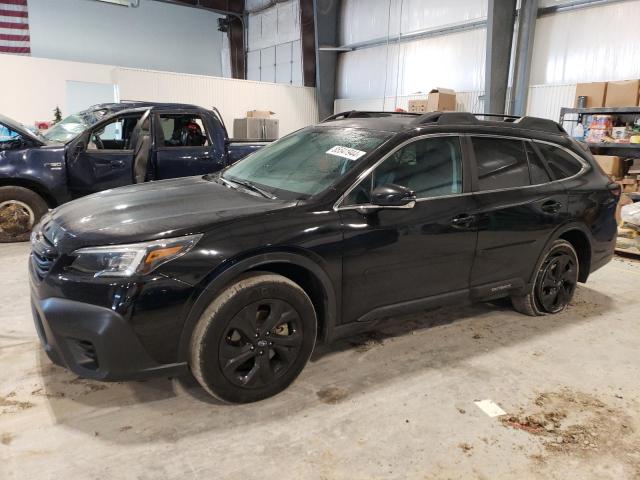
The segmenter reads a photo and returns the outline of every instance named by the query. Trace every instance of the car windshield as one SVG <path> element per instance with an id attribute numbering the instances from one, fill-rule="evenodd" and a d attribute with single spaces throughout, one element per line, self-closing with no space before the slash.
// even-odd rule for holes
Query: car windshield
<path id="1" fill-rule="evenodd" d="M 70 115 L 41 134 L 45 139 L 51 142 L 65 143 L 71 140 L 102 118 L 108 112 L 105 110 L 89 110 Z"/>
<path id="2" fill-rule="evenodd" d="M 250 182 L 278 196 L 278 190 L 296 193 L 298 197 L 308 197 L 323 191 L 333 184 L 355 166 L 358 160 L 375 149 L 392 135 L 387 132 L 350 128 L 311 127 L 292 134 L 254 153 L 229 168 L 223 173 L 222 178 L 229 181 Z"/>

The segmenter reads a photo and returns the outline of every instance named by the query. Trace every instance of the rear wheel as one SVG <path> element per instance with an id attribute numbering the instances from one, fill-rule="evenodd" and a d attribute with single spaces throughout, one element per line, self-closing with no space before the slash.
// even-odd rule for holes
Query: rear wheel
<path id="1" fill-rule="evenodd" d="M 24 187 L 12 186 L 0 187 L 0 243 L 10 242 L 27 241 L 33 227 L 48 210 L 48 206 L 42 197 L 36 193 Z"/>
<path id="2" fill-rule="evenodd" d="M 527 315 L 536 316 L 557 313 L 563 310 L 570 302 L 574 294 L 577 285 L 579 269 L 578 257 L 575 250 L 571 244 L 564 240 L 556 240 L 546 252 L 538 266 L 534 282 L 527 294 L 522 296 L 515 296 L 511 298 L 514 308 L 518 311 Z"/>
<path id="3" fill-rule="evenodd" d="M 315 311 L 312 302 L 302 288 L 287 278 L 276 274 L 256 272 L 242 278 L 222 292 L 203 313 L 193 332 L 190 347 L 190 365 L 192 372 L 201 385 L 212 395 L 224 401 L 239 403 L 252 402 L 272 396 L 285 389 L 300 373 L 310 357 L 315 343 L 317 326 Z"/>

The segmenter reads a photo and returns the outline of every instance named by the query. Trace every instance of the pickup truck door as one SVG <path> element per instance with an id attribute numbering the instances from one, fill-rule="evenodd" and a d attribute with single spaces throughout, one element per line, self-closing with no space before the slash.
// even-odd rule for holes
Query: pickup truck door
<path id="1" fill-rule="evenodd" d="M 87 130 L 67 146 L 67 160 L 68 182 L 70 193 L 75 197 L 81 196 L 116 187 L 128 185 L 133 182 L 133 171 L 134 151 L 132 143 L 136 130 L 145 111 L 127 113 L 106 119 Z"/>
<path id="2" fill-rule="evenodd" d="M 155 146 L 153 167 L 155 180 L 206 174 L 218 171 L 226 166 L 224 153 L 217 148 L 213 138 L 213 127 L 201 113 L 196 111 L 164 112 L 155 113 Z"/>

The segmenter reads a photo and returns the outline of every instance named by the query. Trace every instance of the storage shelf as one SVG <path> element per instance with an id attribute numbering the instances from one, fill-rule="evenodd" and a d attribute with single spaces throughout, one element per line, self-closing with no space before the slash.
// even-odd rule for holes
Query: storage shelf
<path id="1" fill-rule="evenodd" d="M 640 106 L 633 106 L 629 107 L 606 107 L 584 108 L 573 108 L 565 107 L 561 108 L 561 117 L 565 114 L 569 113 L 586 114 L 640 114 Z"/>
<path id="2" fill-rule="evenodd" d="M 629 144 L 621 143 L 585 143 L 590 148 L 594 148 L 617 149 L 640 149 L 640 144 L 635 144 L 627 143 Z"/>

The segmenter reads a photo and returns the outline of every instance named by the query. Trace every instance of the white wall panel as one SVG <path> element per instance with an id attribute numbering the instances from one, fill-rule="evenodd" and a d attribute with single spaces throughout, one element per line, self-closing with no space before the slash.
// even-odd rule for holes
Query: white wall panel
<path id="1" fill-rule="evenodd" d="M 67 104 L 67 81 L 90 82 L 94 83 L 111 84 L 115 83 L 113 76 L 113 66 L 107 65 L 89 64 L 24 56 L 0 54 L 0 71 L 12 73 L 0 75 L 0 113 L 27 125 L 33 125 L 35 121 L 48 121 L 53 119 L 53 111 L 57 105 L 62 109 L 64 115 L 71 113 L 66 110 Z"/>
<path id="2" fill-rule="evenodd" d="M 209 108 L 216 106 L 222 113 L 226 124 L 230 127 L 233 123 L 233 119 L 244 117 L 248 109 L 269 110 L 276 112 L 275 118 L 280 119 L 280 134 L 283 135 L 318 121 L 315 88 L 303 87 L 211 77 L 119 68 L 115 72 L 114 76 L 119 86 L 121 99 L 189 103 Z"/>
<path id="3" fill-rule="evenodd" d="M 560 108 L 573 106 L 575 97 L 576 84 L 565 84 L 563 85 L 544 85 L 530 86 L 529 91 L 527 109 L 527 115 L 547 118 L 558 121 L 560 113 Z"/>
<path id="4" fill-rule="evenodd" d="M 403 43 L 385 45 L 343 53 L 338 58 L 337 93 L 338 98 L 381 98 L 385 96 L 406 95 L 418 92 L 427 92 L 434 87 L 445 87 L 464 92 L 483 89 L 486 34 L 485 28 L 438 37 L 429 38 Z"/>
<path id="5" fill-rule="evenodd" d="M 590 81 L 602 81 L 640 78 L 640 0 L 634 0 L 564 12 L 543 17 L 537 20 L 532 64 L 531 81 L 532 85 L 547 84 L 563 84 Z"/>
<path id="6" fill-rule="evenodd" d="M 233 119 L 243 117 L 248 109 L 273 110 L 280 121 L 280 134 L 285 134 L 318 121 L 315 88 L 292 86 L 215 77 L 121 68 L 115 66 L 91 64 L 0 54 L 0 65 L 10 71 L 12 75 L 0 75 L 0 112 L 26 125 L 33 125 L 36 120 L 51 120 L 55 106 L 60 106 L 65 116 L 73 112 L 66 111 L 68 81 L 118 85 L 121 99 L 188 103 L 210 108 L 214 105 L 220 109 L 228 126 L 232 125 Z"/>
<path id="7" fill-rule="evenodd" d="M 342 44 L 350 44 L 383 37 L 388 34 L 392 37 L 397 37 L 399 32 L 408 33 L 485 17 L 487 13 L 487 0 L 449 0 L 445 2 L 441 0 L 342 0 L 341 11 L 340 40 Z"/>

